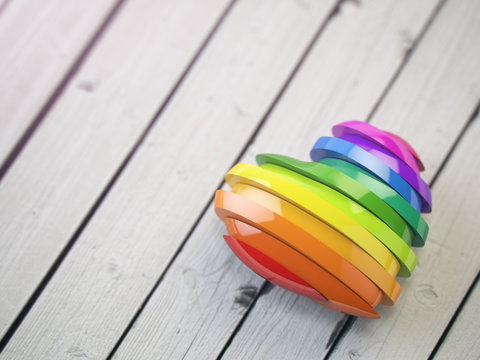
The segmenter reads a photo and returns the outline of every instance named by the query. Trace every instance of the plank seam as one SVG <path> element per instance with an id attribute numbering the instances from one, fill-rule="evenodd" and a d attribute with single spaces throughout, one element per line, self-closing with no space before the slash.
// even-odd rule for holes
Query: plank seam
<path id="1" fill-rule="evenodd" d="M 254 307 L 255 304 L 260 297 L 265 291 L 265 289 L 270 286 L 268 281 L 264 281 L 259 290 L 250 303 L 247 308 L 243 316 L 237 324 L 235 328 L 220 352 L 217 357 L 216 360 L 222 359 L 225 353 L 231 344 L 235 336 L 241 329 L 249 314 Z"/>
<path id="2" fill-rule="evenodd" d="M 158 287 L 163 280 L 168 271 L 174 262 L 182 251 L 188 239 L 192 234 L 198 224 L 209 207 L 214 198 L 214 194 L 213 194 L 190 229 L 186 236 L 177 249 L 172 257 L 167 264 L 164 270 L 161 274 L 148 294 L 126 327 L 110 352 L 106 358 L 106 360 L 109 360 L 113 357 L 123 341 L 126 337 L 128 333 L 134 325 L 138 318 L 141 314 Z M 223 181 L 217 188 L 218 190 L 222 185 Z"/>
<path id="3" fill-rule="evenodd" d="M 344 319 L 341 320 L 344 321 L 342 328 L 339 330 L 331 343 L 326 345 L 328 349 L 329 345 L 331 346 L 330 347 L 324 358 L 324 360 L 328 360 L 333 353 L 332 349 L 335 349 L 336 347 L 346 335 L 353 325 L 358 318 L 355 316 L 350 315 L 346 315 Z M 333 332 L 332 335 L 334 335 Z"/>
<path id="4" fill-rule="evenodd" d="M 404 56 L 401 63 L 388 83 L 385 88 L 382 92 L 377 101 L 368 115 L 365 121 L 369 123 L 381 104 L 384 99 L 390 91 L 400 74 L 401 73 L 426 33 L 445 4 L 447 0 L 440 0 L 434 9 L 424 25 L 421 30 L 419 34 L 410 47 L 405 51 Z"/>
<path id="5" fill-rule="evenodd" d="M 57 257 L 39 284 L 0 341 L 0 355 L 44 290 L 75 244 L 77 240 L 107 196 L 130 161 L 173 97 L 176 92 L 183 82 L 206 47 L 232 7 L 238 0 L 231 0 L 193 56 L 165 99 L 137 140 L 97 198 L 80 223 L 67 243 Z M 126 0 L 119 0 L 109 18 L 113 18 L 120 6 Z M 0 182 L 2 173 L 0 169 Z"/>
<path id="6" fill-rule="evenodd" d="M 9 169 L 25 147 L 27 143 L 41 124 L 49 112 L 53 107 L 57 101 L 62 95 L 69 83 L 78 72 L 87 58 L 103 36 L 107 29 L 117 16 L 126 1 L 127 0 L 118 0 L 101 23 L 98 28 L 87 42 L 86 46 L 81 50 L 80 54 L 67 71 L 48 98 L 44 105 L 40 109 L 8 154 L 0 168 L 0 183 Z M 0 7 L 0 13 L 4 9 Z M 2 5 L 8 4 L 8 1 Z"/>
<path id="7" fill-rule="evenodd" d="M 480 277 L 480 270 L 476 276 L 462 300 L 456 310 L 445 329 L 428 358 L 428 360 L 434 359 L 438 351 L 442 345 L 453 325 L 463 309 L 471 294 L 477 285 Z"/>

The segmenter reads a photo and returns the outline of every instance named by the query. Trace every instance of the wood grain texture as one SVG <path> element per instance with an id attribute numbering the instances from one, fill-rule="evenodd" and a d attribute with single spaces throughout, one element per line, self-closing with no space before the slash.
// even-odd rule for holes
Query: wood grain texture
<path id="1" fill-rule="evenodd" d="M 480 322 L 480 314 L 479 310 L 480 300 L 480 287 L 477 283 L 464 306 L 440 347 L 434 358 L 436 360 L 465 359 L 480 359 L 480 333 L 478 330 L 478 325 Z"/>
<path id="2" fill-rule="evenodd" d="M 475 210 L 480 194 L 476 185 L 479 174 L 478 151 L 479 124 L 477 119 L 469 129 L 433 187 L 434 211 L 427 218 L 430 225 L 430 232 L 426 247 L 416 251 L 420 260 L 412 277 L 401 282 L 404 290 L 394 309 L 381 308 L 382 321 L 369 322 L 359 318 L 334 353 L 331 359 L 355 358 L 422 359 L 428 357 L 480 267 L 478 241 L 476 234 L 477 223 Z M 385 122 L 410 139 L 426 162 L 427 169 L 426 180 L 431 180 L 457 132 L 451 126 L 462 127 L 480 99 L 480 74 L 474 69 L 480 60 L 480 46 L 478 42 L 480 6 L 476 1 L 449 2 L 438 16 L 420 47 L 388 96 L 396 99 L 385 99 L 384 109 L 379 109 L 372 123 L 379 124 Z M 410 128 L 406 126 L 405 118 L 412 119 Z M 393 111 L 398 111 L 399 118 L 392 119 Z M 392 112 L 387 107 L 392 105 Z"/>
<path id="3" fill-rule="evenodd" d="M 371 123 L 375 125 L 383 126 L 402 136 L 408 137 L 409 141 L 423 159 L 426 169 L 422 176 L 426 180 L 430 181 L 443 161 L 461 128 L 468 118 L 480 97 L 480 75 L 477 65 L 480 61 L 480 43 L 478 39 L 480 32 L 480 2 L 473 0 L 463 0 L 459 1 L 448 1 L 442 9 L 403 72 L 373 117 Z M 409 134 L 420 134 L 413 137 Z"/>
<path id="4" fill-rule="evenodd" d="M 448 162 L 434 186 L 433 193 L 437 210 L 430 218 L 431 229 L 428 244 L 425 248 L 417 251 L 420 262 L 413 277 L 402 282 L 404 292 L 393 310 L 382 312 L 382 321 L 374 322 L 357 319 L 353 326 L 334 353 L 333 359 L 353 358 L 380 359 L 386 358 L 393 359 L 424 359 L 428 357 L 477 273 L 480 269 L 476 209 L 480 195 L 478 187 L 478 177 L 480 173 L 479 151 L 480 121 L 475 120 Z M 474 341 L 478 334 L 463 334 L 468 341 Z"/>
<path id="5" fill-rule="evenodd" d="M 60 101 L 45 120 L 0 184 L 0 246 L 3 250 L 0 260 L 0 324 L 0 334 L 4 333 L 71 236 L 150 120 L 177 80 L 227 4 L 224 0 L 212 0 L 207 2 L 142 0 L 127 4 L 110 29 L 66 90 Z M 186 22 L 190 32 L 184 32 Z"/>
<path id="6" fill-rule="evenodd" d="M 0 155 L 0 165 L 20 137 L 46 102 L 104 19 L 109 11 L 115 4 L 115 0 L 86 1 L 64 0 L 32 1 L 28 0 L 14 0 L 2 11 L 0 23 L 0 86 Z M 0 2 L 0 9 L 5 5 Z"/>
<path id="7" fill-rule="evenodd" d="M 414 1 L 398 3 L 381 1 L 366 3 L 360 8 L 348 3 L 343 5 L 340 14 L 331 21 L 312 52 L 242 160 L 254 163 L 253 155 L 259 152 L 278 152 L 305 158 L 311 146 L 318 136 L 330 133 L 331 124 L 353 116 L 366 117 L 402 61 L 405 49 L 401 30 L 407 30 L 416 36 L 434 7 L 436 2 L 424 3 L 422 8 Z M 238 270 L 247 275 L 249 270 L 229 263 L 214 250 L 206 247 L 205 242 L 216 238 L 216 247 L 223 240 L 217 236 L 220 221 L 208 231 L 208 224 L 215 224 L 215 216 L 211 207 L 198 226 L 203 230 L 195 231 L 145 308 L 138 321 L 129 333 L 116 354 L 116 359 L 127 359 L 133 356 L 145 358 L 176 346 L 191 346 L 185 358 L 195 358 L 197 354 L 206 354 L 221 343 L 217 334 L 232 324 L 232 317 L 238 318 L 238 308 L 221 308 L 216 305 L 252 284 L 240 281 Z M 344 317 L 275 287 L 270 293 L 261 296 L 226 354 L 225 358 L 321 358 L 330 342 L 330 336 Z M 184 270 L 188 269 L 194 280 L 182 281 Z M 198 299 L 216 306 L 198 308 Z M 376 19 L 383 19 L 373 26 L 365 28 L 365 24 L 374 24 Z M 192 282 L 196 283 L 194 287 L 187 285 Z M 417 15 L 413 18 L 409 15 L 413 12 Z M 212 284 L 221 284 L 212 289 Z M 215 272 L 208 269 L 222 269 Z"/>
<path id="8" fill-rule="evenodd" d="M 70 356 L 101 358 L 106 356 L 191 228 L 196 218 L 210 198 L 225 171 L 233 161 L 293 68 L 333 2 L 309 2 L 307 8 L 291 1 L 251 1 L 238 2 L 199 59 L 163 114 L 120 178 L 0 357 L 6 359 L 18 357 L 60 359 Z M 69 123 L 69 130 L 63 134 L 64 144 L 61 159 L 48 171 L 58 177 L 55 181 L 49 179 L 48 184 L 64 190 L 49 189 L 58 197 L 84 199 L 72 182 L 79 170 L 75 161 L 89 142 L 75 135 Z M 163 47 L 154 59 L 152 54 L 130 51 L 124 60 L 136 65 L 122 71 L 112 69 L 112 57 L 86 63 L 83 76 L 94 75 L 96 66 L 111 70 L 117 78 L 135 79 L 138 72 L 147 72 L 156 84 L 162 81 L 161 75 L 169 68 L 152 64 L 167 52 Z M 142 78 L 143 88 L 120 88 L 143 93 L 141 99 L 114 98 L 113 88 L 106 91 L 102 102 L 110 103 L 109 109 L 122 104 L 131 122 L 125 120 L 134 132 L 134 122 L 147 118 L 142 112 L 155 109 L 143 98 L 148 97 L 147 80 Z M 187 13 L 193 17 L 183 19 L 183 24 L 206 17 L 206 9 L 189 8 L 162 9 L 167 14 Z M 118 146 L 104 144 L 88 151 L 97 153 L 118 151 Z M 135 12 L 145 8 L 144 4 L 124 8 L 125 16 L 140 17 Z M 101 125 L 114 135 L 121 123 L 117 118 L 117 126 Z M 62 103 L 70 112 L 74 112 L 73 104 L 64 99 Z M 121 50 L 110 49 L 113 57 L 125 53 Z M 195 31 L 191 27 L 183 33 L 190 38 Z M 118 30 L 112 28 L 110 34 L 119 36 Z M 73 211 L 71 203 L 62 210 Z M 128 145 L 126 139 L 122 139 L 122 149 Z M 168 34 L 174 33 L 182 29 L 169 29 Z M 83 172 L 91 168 L 85 165 L 81 168 Z M 36 242 L 46 242 L 41 235 Z M 100 44 L 97 51 L 107 50 Z M 128 24 L 119 18 L 117 24 Z M 98 90 L 104 87 L 101 78 Z M 143 21 L 142 27 L 148 26 L 149 22 Z"/>

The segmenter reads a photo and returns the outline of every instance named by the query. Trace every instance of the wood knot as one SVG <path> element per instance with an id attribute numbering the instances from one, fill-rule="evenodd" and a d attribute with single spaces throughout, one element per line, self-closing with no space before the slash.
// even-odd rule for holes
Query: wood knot
<path id="1" fill-rule="evenodd" d="M 116 280 L 120 278 L 122 275 L 120 264 L 116 258 L 111 257 L 111 258 L 108 259 L 107 269 L 107 273 L 108 273 L 110 277 Z"/>
<path id="2" fill-rule="evenodd" d="M 414 294 L 418 302 L 427 306 L 433 306 L 437 305 L 439 297 L 439 296 L 431 284 L 422 284 L 417 287 L 417 288 Z"/>
<path id="3" fill-rule="evenodd" d="M 84 80 L 84 81 L 79 82 L 77 85 L 78 88 L 88 93 L 91 93 L 95 91 L 99 84 L 99 82 L 97 81 Z"/>
<path id="4" fill-rule="evenodd" d="M 66 352 L 69 359 L 88 359 L 92 358 L 92 355 L 88 352 L 84 350 L 79 347 L 73 345 Z"/>
<path id="5" fill-rule="evenodd" d="M 360 358 L 362 354 L 360 350 L 356 349 L 353 349 L 348 352 L 348 358 L 352 360 L 355 360 Z"/>
<path id="6" fill-rule="evenodd" d="M 237 289 L 240 293 L 240 294 L 236 296 L 234 300 L 234 304 L 238 305 L 247 309 L 257 294 L 258 292 L 258 288 L 254 286 L 250 285 L 245 285 L 247 286 L 241 286 L 241 287 Z"/>

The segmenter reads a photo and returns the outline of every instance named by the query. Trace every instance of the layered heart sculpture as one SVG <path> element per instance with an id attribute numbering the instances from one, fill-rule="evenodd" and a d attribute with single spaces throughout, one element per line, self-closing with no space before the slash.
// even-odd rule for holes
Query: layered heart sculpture
<path id="1" fill-rule="evenodd" d="M 348 121 L 334 126 L 332 130 L 334 137 L 320 137 L 310 152 L 312 162 L 300 161 L 283 155 L 261 154 L 256 157 L 258 166 L 242 163 L 236 165 L 225 175 L 231 191 L 218 190 L 215 197 L 215 211 L 226 226 L 228 234 L 224 238 L 232 250 L 248 267 L 267 280 L 336 311 L 361 317 L 380 318 L 375 308 L 379 303 L 393 306 L 402 290 L 395 277 L 410 277 L 418 260 L 411 248 L 425 245 L 428 227 L 420 212 L 431 212 L 432 204 L 430 189 L 418 173 L 424 169 L 420 158 L 410 145 L 400 137 L 360 121 Z"/>

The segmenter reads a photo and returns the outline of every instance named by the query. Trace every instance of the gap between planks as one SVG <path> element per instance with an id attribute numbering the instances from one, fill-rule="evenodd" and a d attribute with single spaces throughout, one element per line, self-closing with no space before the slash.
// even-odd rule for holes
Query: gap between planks
<path id="1" fill-rule="evenodd" d="M 455 357 L 464 359 L 471 355 L 479 355 L 480 351 L 478 339 L 473 339 L 468 343 L 468 337 L 462 335 L 467 334 L 476 334 L 478 338 L 477 323 L 478 325 L 478 315 L 477 306 L 479 302 L 479 291 L 478 284 L 480 276 L 480 271 L 475 278 L 461 302 L 455 313 L 448 324 L 428 359 L 451 359 Z M 472 354 L 471 347 L 475 347 Z M 470 349 L 465 347 L 470 345 Z M 453 340 L 449 340 L 453 337 Z"/>
<path id="2" fill-rule="evenodd" d="M 8 71 L 14 73 L 21 72 L 31 75 L 28 80 L 30 86 L 34 85 L 36 92 L 50 94 L 44 98 L 43 94 L 35 97 L 35 101 L 25 103 L 25 96 L 30 96 L 31 92 L 24 95 L 22 101 L 16 103 L 8 95 L 7 102 L 1 105 L 4 115 L 8 113 L 10 118 L 2 122 L 2 141 L 0 157 L 0 183 L 8 170 L 50 110 L 62 94 L 68 84 L 78 71 L 89 54 L 99 41 L 108 27 L 122 7 L 125 0 L 116 0 L 111 7 L 102 6 L 102 2 L 96 2 L 94 8 L 101 10 L 105 7 L 106 15 L 101 17 L 100 23 L 89 38 L 90 31 L 85 31 L 85 44 L 82 49 L 83 41 L 82 35 L 79 39 L 72 36 L 60 35 L 61 43 L 73 43 L 77 41 L 81 42 L 77 48 L 74 44 L 63 55 L 68 61 L 59 61 L 54 68 L 43 61 L 44 68 L 38 70 L 35 74 L 22 62 L 23 67 L 19 70 L 7 68 L 8 64 L 3 64 Z M 26 57 L 31 61 L 30 53 L 34 53 L 40 58 L 47 57 L 50 63 L 54 63 L 54 57 L 46 55 L 48 51 L 53 52 L 48 40 L 51 35 L 45 31 L 41 38 L 30 39 L 21 51 L 12 46 L 13 50 L 16 50 L 21 62 Z M 6 79 L 2 85 L 9 88 L 8 91 L 13 93 L 25 88 L 24 80 L 25 74 L 16 74 L 10 82 L 10 78 Z M 56 18 L 44 21 L 45 27 L 37 31 L 37 33 L 52 26 L 48 21 L 63 20 L 60 16 L 66 16 L 62 10 L 58 10 L 58 4 L 49 5 L 57 11 Z M 96 21 L 95 17 L 88 12 L 86 8 L 80 7 L 76 11 L 81 13 L 80 19 L 86 18 L 90 21 Z M 49 75 L 46 80 L 41 77 L 46 71 Z M 69 13 L 74 13 L 73 9 L 69 9 Z M 4 31 L 11 30 L 7 27 Z M 22 112 L 18 111 L 21 106 Z"/>

